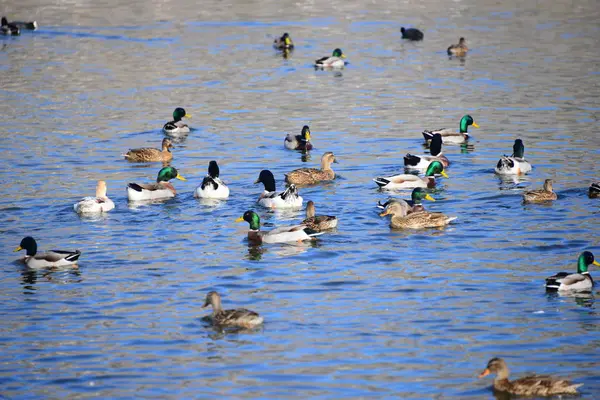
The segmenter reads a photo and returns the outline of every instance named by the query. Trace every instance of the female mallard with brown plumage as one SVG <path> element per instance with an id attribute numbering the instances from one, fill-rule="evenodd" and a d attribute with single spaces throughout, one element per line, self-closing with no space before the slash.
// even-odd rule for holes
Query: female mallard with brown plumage
<path id="1" fill-rule="evenodd" d="M 237 309 L 223 310 L 220 296 L 217 292 L 212 291 L 207 294 L 203 308 L 212 305 L 213 310 L 212 315 L 204 317 L 203 319 L 209 322 L 214 326 L 221 327 L 234 327 L 250 329 L 255 327 L 263 323 L 264 318 L 257 313 L 253 311 L 242 308 Z"/>
<path id="2" fill-rule="evenodd" d="M 168 138 L 164 138 L 162 142 L 162 150 L 154 148 L 143 148 L 131 149 L 123 156 L 130 161 L 141 162 L 167 162 L 172 160 L 173 156 L 170 150 L 173 146 L 171 140 Z"/>
<path id="3" fill-rule="evenodd" d="M 554 377 L 547 375 L 534 375 L 528 376 L 512 381 L 508 380 L 509 374 L 509 370 L 503 359 L 494 357 L 489 361 L 486 368 L 479 376 L 480 379 L 490 374 L 496 374 L 493 385 L 494 390 L 520 396 L 550 396 L 566 394 L 578 394 L 577 388 L 584 384 L 574 384 L 567 380 Z"/>
<path id="4" fill-rule="evenodd" d="M 464 37 L 461 37 L 458 44 L 454 44 L 448 47 L 447 51 L 448 55 L 453 56 L 462 57 L 466 56 L 467 53 L 469 49 L 468 48 L 466 44 L 466 41 Z"/>
<path id="5" fill-rule="evenodd" d="M 442 142 L 443 140 L 441 134 L 438 133 L 433 135 L 430 146 L 430 155 L 413 155 L 408 152 L 404 158 L 404 164 L 405 168 L 415 170 L 426 170 L 433 161 L 440 161 L 445 169 L 450 165 L 450 162 L 442 152 Z"/>
<path id="6" fill-rule="evenodd" d="M 440 227 L 447 225 L 452 221 L 456 219 L 456 217 L 449 217 L 441 213 L 433 213 L 425 211 L 413 212 L 407 214 L 407 208 L 397 201 L 388 203 L 385 210 L 379 216 L 393 215 L 390 221 L 390 227 L 396 229 L 416 229 Z"/>
<path id="7" fill-rule="evenodd" d="M 335 179 L 335 174 L 331 167 L 331 163 L 337 163 L 337 160 L 333 152 L 325 152 L 321 159 L 321 169 L 311 168 L 303 168 L 297 169 L 285 175 L 286 182 L 290 184 L 303 185 L 308 185 L 318 183 L 324 181 L 329 181 Z"/>
<path id="8" fill-rule="evenodd" d="M 406 215 L 415 212 L 425 211 L 425 209 L 421 202 L 423 200 L 435 201 L 435 199 L 421 188 L 416 188 L 412 191 L 410 200 L 398 199 L 390 199 L 384 203 L 378 202 L 378 207 L 382 209 L 386 209 L 388 205 L 394 202 L 399 203 L 402 210 L 397 214 Z"/>
<path id="9" fill-rule="evenodd" d="M 550 179 L 546 179 L 542 189 L 535 190 L 523 192 L 523 196 L 524 202 L 541 202 L 552 201 L 557 199 L 557 194 L 553 190 L 553 181 Z"/>
<path id="10" fill-rule="evenodd" d="M 316 212 L 314 202 L 312 201 L 308 201 L 306 209 L 306 219 L 301 223 L 304 225 L 313 230 L 317 232 L 324 230 L 332 229 L 337 227 L 338 221 L 337 217 L 333 216 L 321 215 L 316 215 Z"/>

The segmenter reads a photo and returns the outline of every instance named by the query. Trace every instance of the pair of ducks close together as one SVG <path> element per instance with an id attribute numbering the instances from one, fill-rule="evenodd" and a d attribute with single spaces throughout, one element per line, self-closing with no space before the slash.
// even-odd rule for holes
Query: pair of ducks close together
<path id="1" fill-rule="evenodd" d="M 458 44 L 453 44 L 447 48 L 447 53 L 449 56 L 464 57 L 467 53 L 469 49 L 466 44 L 466 41 L 464 37 L 460 37 Z M 407 28 L 401 27 L 402 39 L 405 39 L 415 41 L 419 41 L 423 40 L 424 36 L 423 32 L 418 29 L 414 28 Z"/>

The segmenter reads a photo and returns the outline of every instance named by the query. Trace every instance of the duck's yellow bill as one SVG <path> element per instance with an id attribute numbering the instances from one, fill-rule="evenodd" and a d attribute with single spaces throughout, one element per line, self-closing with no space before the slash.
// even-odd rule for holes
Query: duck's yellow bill
<path id="1" fill-rule="evenodd" d="M 472 126 L 476 128 L 479 128 L 480 127 L 477 123 L 473 122 Z"/>
<path id="2" fill-rule="evenodd" d="M 188 180 L 179 174 L 177 174 L 176 179 L 184 181 L 186 181 Z"/>
<path id="3" fill-rule="evenodd" d="M 441 173 L 442 176 L 446 178 L 450 178 L 449 177 L 445 171 L 444 169 Z"/>
<path id="4" fill-rule="evenodd" d="M 431 195 L 427 194 L 426 193 L 425 199 L 432 201 L 436 201 L 435 200 Z"/>
<path id="5" fill-rule="evenodd" d="M 290 45 L 291 41 L 290 38 L 286 37 L 285 39 L 285 43 L 286 45 Z"/>
<path id="6" fill-rule="evenodd" d="M 186 113 L 184 117 L 187 118 L 191 118 L 191 114 Z"/>
<path id="7" fill-rule="evenodd" d="M 309 141 L 310 141 L 311 137 L 310 135 L 310 131 L 307 131 L 306 134 L 306 140 Z"/>
<path id="8" fill-rule="evenodd" d="M 598 261 L 594 261 L 593 264 L 597 266 L 600 266 L 600 263 Z"/>
<path id="9" fill-rule="evenodd" d="M 237 222 L 242 222 L 244 221 L 243 216 L 238 218 L 234 221 Z"/>
<path id="10" fill-rule="evenodd" d="M 490 371 L 487 367 L 480 375 L 479 373 L 479 378 L 482 378 L 490 374 Z"/>
<path id="11" fill-rule="evenodd" d="M 347 57 L 345 56 L 347 55 L 343 54 L 342 53 L 341 58 L 345 58 L 344 59 Z"/>
<path id="12" fill-rule="evenodd" d="M 15 248 L 13 252 L 17 252 L 21 250 L 23 250 L 23 248 L 21 246 L 17 246 L 19 247 Z"/>

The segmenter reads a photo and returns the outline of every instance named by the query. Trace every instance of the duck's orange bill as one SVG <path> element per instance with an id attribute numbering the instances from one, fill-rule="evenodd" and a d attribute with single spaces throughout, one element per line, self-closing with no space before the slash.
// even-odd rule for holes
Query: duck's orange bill
<path id="1" fill-rule="evenodd" d="M 482 378 L 490 374 L 490 370 L 486 368 L 486 369 L 477 377 Z"/>

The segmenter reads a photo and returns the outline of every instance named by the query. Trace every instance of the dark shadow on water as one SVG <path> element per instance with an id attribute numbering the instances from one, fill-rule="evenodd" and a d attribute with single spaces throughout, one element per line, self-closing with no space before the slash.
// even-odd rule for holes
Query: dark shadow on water
<path id="1" fill-rule="evenodd" d="M 21 283 L 24 290 L 24 294 L 32 294 L 37 290 L 36 286 L 40 280 L 52 283 L 61 284 L 78 283 L 82 282 L 81 275 L 81 271 L 79 267 L 75 265 L 76 266 L 68 266 L 56 268 L 33 269 L 26 266 L 22 268 L 21 275 Z"/>
<path id="2" fill-rule="evenodd" d="M 593 292 L 562 292 L 547 290 L 546 294 L 548 301 L 553 302 L 553 303 L 565 298 L 572 298 L 577 305 L 581 307 L 593 308 L 595 302 L 595 298 Z"/>

